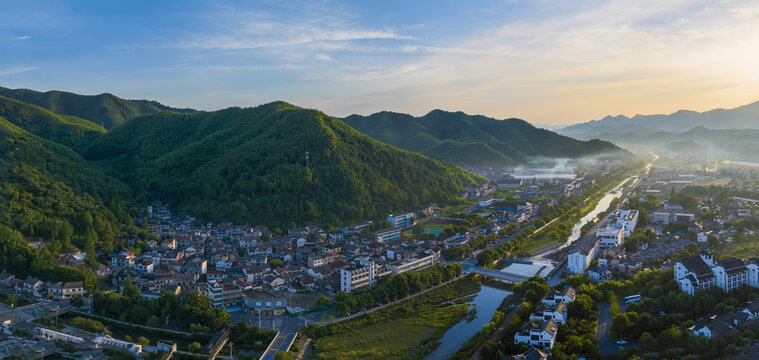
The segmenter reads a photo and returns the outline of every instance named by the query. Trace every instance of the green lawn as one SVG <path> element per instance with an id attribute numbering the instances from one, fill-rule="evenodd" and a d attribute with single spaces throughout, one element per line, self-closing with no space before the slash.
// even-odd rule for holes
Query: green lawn
<path id="1" fill-rule="evenodd" d="M 440 223 L 428 223 L 424 225 L 425 229 L 443 231 L 450 228 L 453 228 L 453 225 Z"/>
<path id="2" fill-rule="evenodd" d="M 480 289 L 480 283 L 468 277 L 458 281 L 455 284 L 438 289 L 409 302 L 359 318 L 325 328 L 322 332 L 327 334 L 315 338 L 311 356 L 322 360 L 375 359 L 420 359 L 435 349 L 438 345 L 437 340 L 452 326 L 463 319 L 467 315 L 469 304 L 451 304 L 450 300 L 474 293 Z"/>
<path id="3" fill-rule="evenodd" d="M 721 247 L 718 252 L 718 257 L 721 258 L 734 257 L 746 259 L 755 257 L 759 257 L 759 238 L 755 237 L 741 237 L 736 239 L 732 242 Z"/>
<path id="4" fill-rule="evenodd" d="M 556 240 L 548 234 L 544 234 L 536 238 L 531 239 L 528 244 L 523 250 L 528 251 L 534 250 L 552 243 Z"/>

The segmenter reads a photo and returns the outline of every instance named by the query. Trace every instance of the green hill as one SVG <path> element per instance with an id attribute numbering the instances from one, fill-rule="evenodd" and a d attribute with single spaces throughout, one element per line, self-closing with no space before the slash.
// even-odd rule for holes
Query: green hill
<path id="1" fill-rule="evenodd" d="M 28 104 L 12 99 L 0 96 L 0 116 L 18 127 L 41 137 L 66 146 L 78 151 L 106 132 L 103 128 L 89 121 L 72 116 L 59 115 L 37 106 Z"/>
<path id="2" fill-rule="evenodd" d="M 85 157 L 114 170 L 122 179 L 140 192 L 146 191 L 151 197 L 164 200 L 179 209 L 204 219 L 266 224 L 284 227 L 296 224 L 314 223 L 338 225 L 362 219 L 383 217 L 390 212 L 412 208 L 433 202 L 446 204 L 457 201 L 457 194 L 463 187 L 484 180 L 453 166 L 383 144 L 359 133 L 341 121 L 318 111 L 299 108 L 282 101 L 251 108 L 231 108 L 219 111 L 190 114 L 162 113 L 135 118 L 95 141 L 85 152 Z M 305 158 L 306 150 L 310 153 L 307 167 Z"/>
<path id="3" fill-rule="evenodd" d="M 131 192 L 123 183 L 106 175 L 69 148 L 32 134 L 0 116 L 0 267 L 21 276 L 31 275 L 61 281 L 85 280 L 86 287 L 93 288 L 96 276 L 90 271 L 57 265 L 56 255 L 70 250 L 72 245 L 91 253 L 94 264 L 94 245 L 106 254 L 113 250 L 116 235 L 121 231 L 122 224 L 132 223 L 128 214 L 118 202 L 131 199 Z M 38 237 L 47 242 L 45 247 L 33 251 L 21 236 Z"/>
<path id="4" fill-rule="evenodd" d="M 483 116 L 438 110 L 434 110 L 421 117 L 414 117 L 410 115 L 390 112 L 382 112 L 367 116 L 353 115 L 343 119 L 346 123 L 361 132 L 383 142 L 408 150 L 417 152 L 444 161 L 448 161 L 464 166 L 501 166 L 522 163 L 538 157 L 547 157 L 574 158 L 605 153 L 625 153 L 622 149 L 608 142 L 595 140 L 581 141 L 546 130 L 537 128 L 522 120 L 516 119 L 499 120 Z"/>
<path id="5" fill-rule="evenodd" d="M 0 95 L 26 103 L 39 106 L 58 114 L 75 116 L 92 122 L 105 128 L 110 129 L 123 123 L 128 120 L 137 116 L 165 111 L 188 113 L 194 112 L 196 110 L 171 108 L 155 101 L 141 100 L 125 100 L 108 93 L 97 95 L 82 95 L 68 92 L 56 91 L 41 92 L 25 89 L 11 89 L 0 87 Z"/>

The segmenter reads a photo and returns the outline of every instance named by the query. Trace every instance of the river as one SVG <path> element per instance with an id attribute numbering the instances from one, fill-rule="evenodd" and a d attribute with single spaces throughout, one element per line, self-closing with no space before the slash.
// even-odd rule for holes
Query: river
<path id="1" fill-rule="evenodd" d="M 567 247 L 581 236 L 581 228 L 596 217 L 600 213 L 608 209 L 611 203 L 615 198 L 619 198 L 622 194 L 622 186 L 635 177 L 631 177 L 624 180 L 614 188 L 607 192 L 605 196 L 601 199 L 592 211 L 584 216 L 573 226 L 571 235 L 567 239 L 566 243 L 559 247 L 559 249 Z"/>
<path id="2" fill-rule="evenodd" d="M 489 323 L 494 313 L 505 297 L 512 293 L 509 291 L 486 286 L 482 286 L 480 291 L 470 303 L 470 310 L 475 307 L 477 311 L 475 319 L 471 321 L 463 320 L 448 329 L 441 339 L 439 339 L 440 345 L 431 353 L 426 356 L 424 360 L 430 360 L 447 359 L 457 351 L 465 343 L 485 325 Z"/>

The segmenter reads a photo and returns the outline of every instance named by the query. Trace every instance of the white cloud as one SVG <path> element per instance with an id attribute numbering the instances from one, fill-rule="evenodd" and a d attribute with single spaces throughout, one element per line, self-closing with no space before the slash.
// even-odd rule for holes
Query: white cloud
<path id="1" fill-rule="evenodd" d="M 394 110 L 422 114 L 443 104 L 457 110 L 480 113 L 502 118 L 516 116 L 543 123 L 560 123 L 585 121 L 611 113 L 668 112 L 683 108 L 703 110 L 720 106 L 729 107 L 745 104 L 759 97 L 759 69 L 753 64 L 759 56 L 759 23 L 750 20 L 750 12 L 707 8 L 708 3 L 700 1 L 650 1 L 632 2 L 620 0 L 606 3 L 582 2 L 569 11 L 546 9 L 541 13 L 557 15 L 528 17 L 470 36 L 468 40 L 447 44 L 443 47 L 407 46 L 404 51 L 423 55 L 403 64 L 388 68 L 344 75 L 340 80 L 371 81 L 371 92 L 419 88 L 419 93 L 409 92 L 410 96 L 396 100 Z M 361 95 L 347 91 L 345 97 L 355 98 Z M 552 2 L 541 6 L 554 6 Z"/>
<path id="2" fill-rule="evenodd" d="M 16 39 L 21 41 L 31 39 L 31 36 L 25 35 L 26 36 L 22 36 L 16 37 L 18 38 Z"/>
<path id="3" fill-rule="evenodd" d="M 17 74 L 29 71 L 35 70 L 38 68 L 36 67 L 14 67 L 10 68 L 0 69 L 0 76 L 3 76 Z"/>

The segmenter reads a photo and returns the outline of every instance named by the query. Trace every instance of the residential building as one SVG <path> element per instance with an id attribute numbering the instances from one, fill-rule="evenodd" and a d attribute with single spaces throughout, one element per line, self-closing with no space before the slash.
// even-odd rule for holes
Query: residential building
<path id="1" fill-rule="evenodd" d="M 42 296 L 44 287 L 44 283 L 37 278 L 29 276 L 24 280 L 23 285 L 24 291 L 38 297 Z"/>
<path id="2" fill-rule="evenodd" d="M 553 347 L 557 336 L 558 324 L 552 320 L 546 320 L 541 323 L 531 322 L 532 321 L 526 323 L 521 330 L 514 335 L 515 344 L 521 343 L 525 343 L 529 345 L 550 349 Z"/>
<path id="3" fill-rule="evenodd" d="M 401 239 L 401 228 L 390 228 L 376 231 L 370 234 L 371 238 L 375 241 L 381 243 L 385 243 Z"/>
<path id="4" fill-rule="evenodd" d="M 547 305 L 552 306 L 561 302 L 568 304 L 573 301 L 576 297 L 576 290 L 573 286 L 568 286 L 562 291 L 550 290 L 543 299 L 542 302 Z"/>
<path id="5" fill-rule="evenodd" d="M 265 291 L 247 290 L 243 296 L 243 310 L 250 315 L 260 315 L 264 316 L 277 315 L 283 315 L 287 308 L 287 299 L 270 292 Z"/>
<path id="6" fill-rule="evenodd" d="M 506 360 L 548 360 L 551 356 L 551 352 L 546 350 L 537 348 L 533 346 L 528 349 L 527 351 L 522 354 L 511 356 L 512 357 L 507 356 L 502 359 Z"/>
<path id="7" fill-rule="evenodd" d="M 612 273 L 607 266 L 595 266 L 588 269 L 587 272 L 588 277 L 596 283 L 599 283 L 612 280 Z"/>
<path id="8" fill-rule="evenodd" d="M 414 212 L 405 213 L 396 215 L 391 214 L 387 216 L 387 220 L 393 228 L 407 228 L 413 226 L 414 216 Z"/>
<path id="9" fill-rule="evenodd" d="M 596 236 L 599 238 L 600 242 L 599 246 L 603 248 L 609 248 L 617 246 L 622 244 L 625 235 L 625 231 L 624 226 L 618 226 L 618 224 L 609 224 L 605 228 L 597 230 Z"/>
<path id="10" fill-rule="evenodd" d="M 77 282 L 60 282 L 48 285 L 47 288 L 47 297 L 57 300 L 66 300 L 75 297 L 83 296 L 85 292 L 82 281 Z"/>
<path id="11" fill-rule="evenodd" d="M 637 225 L 639 214 L 639 210 L 631 210 L 617 210 L 617 219 L 618 223 L 622 224 L 624 231 L 624 236 L 627 237 L 631 235 L 634 231 Z"/>
<path id="12" fill-rule="evenodd" d="M 570 247 L 568 257 L 568 269 L 571 274 L 582 274 L 589 266 L 599 249 L 599 238 L 591 236 L 579 240 Z"/>
<path id="13" fill-rule="evenodd" d="M 152 273 L 154 269 L 154 265 L 153 261 L 149 260 L 141 260 L 136 262 L 135 261 L 134 269 L 137 271 L 150 274 L 151 273 Z"/>
<path id="14" fill-rule="evenodd" d="M 548 305 L 544 303 L 539 304 L 536 309 L 530 317 L 530 320 L 540 321 L 541 322 L 545 320 L 552 320 L 558 324 L 562 324 L 566 321 L 567 317 L 567 305 L 563 302 L 559 302 L 552 305 Z"/>
<path id="15" fill-rule="evenodd" d="M 242 302 L 242 290 L 238 287 L 232 284 L 228 284 L 221 281 L 209 281 L 208 284 L 209 296 L 211 299 L 211 304 L 215 309 L 240 306 Z"/>
<path id="16" fill-rule="evenodd" d="M 364 265 L 353 264 L 341 269 L 341 291 L 348 293 L 355 289 L 367 286 L 372 286 L 374 283 L 376 266 L 374 262 L 372 261 Z"/>

